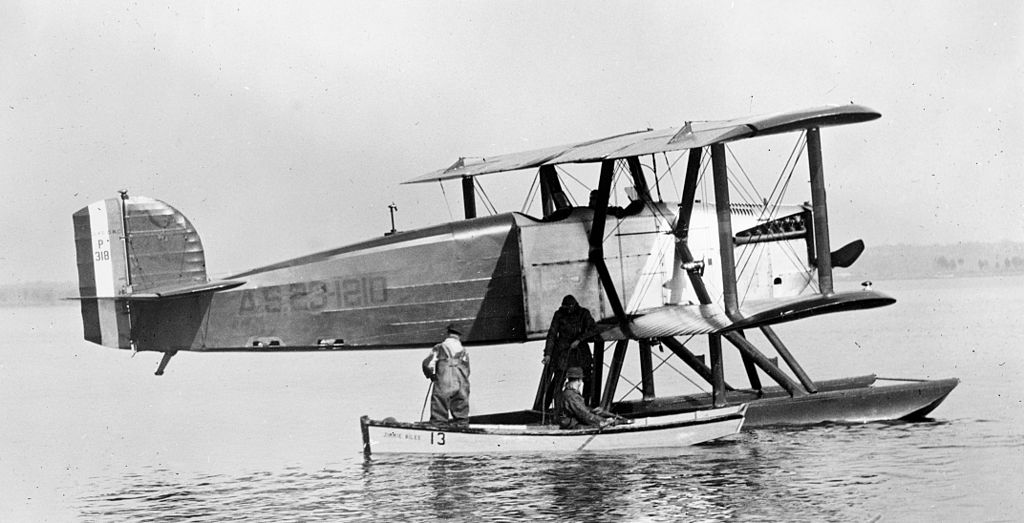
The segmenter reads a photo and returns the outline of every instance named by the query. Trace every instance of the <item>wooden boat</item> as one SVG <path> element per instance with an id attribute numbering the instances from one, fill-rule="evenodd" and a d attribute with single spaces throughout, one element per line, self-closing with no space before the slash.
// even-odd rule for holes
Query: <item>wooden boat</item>
<path id="1" fill-rule="evenodd" d="M 373 420 L 366 416 L 360 418 L 365 453 L 426 453 L 449 454 L 603 451 L 690 446 L 735 434 L 741 430 L 747 405 L 724 408 L 661 416 L 634 419 L 631 424 L 572 430 L 561 430 L 556 425 L 471 423 L 467 426 L 437 426 L 427 423 L 400 422 L 393 419 Z"/>

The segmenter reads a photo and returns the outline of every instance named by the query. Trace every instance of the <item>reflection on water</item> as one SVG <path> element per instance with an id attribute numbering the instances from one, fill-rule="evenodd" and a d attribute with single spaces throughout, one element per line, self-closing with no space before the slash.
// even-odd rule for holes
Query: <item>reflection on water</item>
<path id="1" fill-rule="evenodd" d="M 996 441 L 962 441 L 963 428 L 955 423 L 933 421 L 914 423 L 895 422 L 860 425 L 826 425 L 744 433 L 719 442 L 683 449 L 593 454 L 474 456 L 374 456 L 370 459 L 354 458 L 323 470 L 305 471 L 298 468 L 238 475 L 198 475 L 190 477 L 167 470 L 153 470 L 117 478 L 98 478 L 89 488 L 96 492 L 81 499 L 81 515 L 87 519 L 155 521 L 188 518 L 224 520 L 262 518 L 278 520 L 342 519 L 428 521 L 439 519 L 513 521 L 528 519 L 593 521 L 598 520 L 731 521 L 772 520 L 801 521 L 841 520 L 845 521 L 916 520 L 936 506 L 945 506 L 951 515 L 985 509 L 963 482 L 965 446 L 981 454 L 986 443 L 1019 454 L 1024 448 L 1024 436 L 997 435 Z M 999 506 L 989 506 L 985 513 L 998 520 Z"/>

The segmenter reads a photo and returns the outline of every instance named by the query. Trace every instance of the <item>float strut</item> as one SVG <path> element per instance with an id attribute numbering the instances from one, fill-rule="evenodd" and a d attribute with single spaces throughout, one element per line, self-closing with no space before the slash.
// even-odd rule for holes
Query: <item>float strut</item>
<path id="1" fill-rule="evenodd" d="M 539 411 L 543 411 L 547 409 L 546 400 L 547 400 L 546 393 L 550 383 L 553 379 L 553 369 L 554 363 L 549 359 L 548 363 L 544 365 L 536 394 L 533 409 Z"/>
<path id="2" fill-rule="evenodd" d="M 709 334 L 709 352 L 711 361 L 712 381 L 711 379 L 713 407 L 723 407 L 727 405 L 725 386 L 722 352 L 721 335 L 715 334 Z"/>
<path id="3" fill-rule="evenodd" d="M 762 326 L 760 329 L 770 343 L 790 368 L 794 374 L 809 393 L 816 393 L 817 389 L 815 384 L 785 346 L 781 340 L 770 326 Z"/>
<path id="4" fill-rule="evenodd" d="M 763 388 L 759 377 L 757 373 L 757 368 L 755 363 L 747 353 L 741 351 L 741 358 L 752 389 L 761 392 Z M 737 335 L 745 339 L 745 335 L 742 330 L 736 332 Z"/>
<path id="5" fill-rule="evenodd" d="M 690 351 L 685 345 L 674 338 L 670 337 L 664 337 L 659 340 L 671 350 L 678 357 L 689 366 L 707 382 L 712 385 L 714 379 L 712 371 L 705 363 L 702 358 L 699 358 Z M 725 383 L 726 390 L 735 390 L 734 388 Z"/>
<path id="6" fill-rule="evenodd" d="M 807 393 L 794 381 L 775 365 L 745 338 L 734 332 L 728 332 L 723 335 L 742 353 L 751 358 L 757 366 L 758 366 L 792 396 L 802 396 Z"/>
<path id="7" fill-rule="evenodd" d="M 655 399 L 655 392 L 653 374 L 652 349 L 650 342 L 646 340 L 639 340 L 639 347 L 641 374 L 641 386 L 642 396 L 644 401 L 649 401 Z"/>
<path id="8" fill-rule="evenodd" d="M 628 343 L 628 339 L 617 340 L 610 366 L 601 403 L 601 408 L 610 412 L 614 396 L 624 360 L 626 350 Z"/>
<path id="9" fill-rule="evenodd" d="M 594 341 L 593 358 L 593 372 L 591 384 L 590 398 L 586 398 L 589 406 L 597 406 L 600 404 L 604 354 L 605 344 L 603 340 L 598 339 Z"/>

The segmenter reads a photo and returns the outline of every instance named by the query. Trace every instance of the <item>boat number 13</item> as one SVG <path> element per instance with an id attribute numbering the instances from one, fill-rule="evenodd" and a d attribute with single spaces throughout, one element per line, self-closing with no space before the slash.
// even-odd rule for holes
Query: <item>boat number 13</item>
<path id="1" fill-rule="evenodd" d="M 431 444 L 435 444 L 441 446 L 445 445 L 445 432 L 431 432 Z"/>

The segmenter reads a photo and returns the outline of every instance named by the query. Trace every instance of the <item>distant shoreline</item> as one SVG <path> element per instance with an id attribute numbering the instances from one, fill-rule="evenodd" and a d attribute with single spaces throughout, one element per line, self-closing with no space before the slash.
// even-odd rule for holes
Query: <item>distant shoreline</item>
<path id="1" fill-rule="evenodd" d="M 23 284 L 12 284 L 0 285 L 0 307 L 50 306 L 61 304 L 69 304 L 74 302 L 66 299 L 78 296 L 79 292 L 77 284 L 73 282 L 31 282 Z"/>

